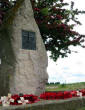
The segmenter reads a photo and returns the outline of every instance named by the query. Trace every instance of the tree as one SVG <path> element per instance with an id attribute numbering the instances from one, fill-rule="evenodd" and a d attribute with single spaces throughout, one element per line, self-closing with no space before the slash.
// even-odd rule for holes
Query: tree
<path id="1" fill-rule="evenodd" d="M 31 0 L 32 5 L 34 13 L 34 15 L 36 22 L 37 23 L 40 30 L 41 35 L 45 45 L 46 49 L 46 50 L 51 52 L 51 56 L 50 56 L 55 62 L 60 56 L 62 57 L 66 57 L 67 55 L 67 53 L 71 53 L 71 51 L 69 48 L 69 46 L 73 45 L 74 46 L 80 45 L 78 46 L 85 47 L 82 43 L 84 42 L 85 38 L 85 36 L 84 35 L 80 35 L 79 33 L 74 31 L 74 27 L 77 25 L 81 25 L 77 18 L 77 15 L 85 13 L 85 11 L 79 11 L 78 9 L 74 9 L 74 2 L 71 2 L 71 5 L 67 4 L 69 3 L 64 3 L 64 0 Z M 18 0 L 13 1 L 11 0 L 11 2 L 7 0 L 1 0 L 0 19 L 0 24 L 3 24 L 4 15 L 8 10 L 9 9 L 15 6 Z M 70 7 L 70 9 L 66 9 L 65 7 L 69 5 Z M 73 21 L 74 23 L 75 24 L 70 24 L 70 21 Z"/>

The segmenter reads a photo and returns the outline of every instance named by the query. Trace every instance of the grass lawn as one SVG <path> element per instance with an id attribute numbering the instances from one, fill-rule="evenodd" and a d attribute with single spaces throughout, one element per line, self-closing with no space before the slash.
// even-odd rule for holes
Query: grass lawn
<path id="1" fill-rule="evenodd" d="M 85 107 L 82 108 L 78 110 L 85 110 Z"/>
<path id="2" fill-rule="evenodd" d="M 45 90 L 48 91 L 66 91 L 67 89 L 67 91 L 71 90 L 75 90 L 79 89 L 77 90 L 81 89 L 85 89 L 85 82 L 81 82 L 79 83 L 66 84 L 52 84 L 46 85 L 46 86 Z"/>

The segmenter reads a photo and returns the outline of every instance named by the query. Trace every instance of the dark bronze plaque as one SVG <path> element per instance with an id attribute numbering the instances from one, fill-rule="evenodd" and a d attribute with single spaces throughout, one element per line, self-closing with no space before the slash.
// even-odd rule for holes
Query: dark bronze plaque
<path id="1" fill-rule="evenodd" d="M 35 32 L 31 32 L 23 30 L 22 31 L 22 49 L 35 50 L 36 50 L 36 39 Z"/>

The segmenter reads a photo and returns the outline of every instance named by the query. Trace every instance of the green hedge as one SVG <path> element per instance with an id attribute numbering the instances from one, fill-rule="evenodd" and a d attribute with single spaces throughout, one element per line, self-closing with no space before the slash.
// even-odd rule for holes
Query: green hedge
<path id="1" fill-rule="evenodd" d="M 45 101 L 47 100 L 43 101 L 41 101 L 37 103 L 25 105 L 17 106 L 4 107 L 0 107 L 0 110 L 78 110 L 83 107 L 85 106 L 85 97 L 81 98 L 74 98 L 66 100 L 56 100 L 58 101 L 54 100 Z"/>

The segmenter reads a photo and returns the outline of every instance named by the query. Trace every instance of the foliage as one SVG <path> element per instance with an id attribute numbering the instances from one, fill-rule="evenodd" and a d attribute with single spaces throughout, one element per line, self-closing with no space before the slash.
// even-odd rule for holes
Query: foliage
<path id="1" fill-rule="evenodd" d="M 60 85 L 61 88 L 65 88 L 66 86 L 66 84 L 64 83 Z"/>
<path id="2" fill-rule="evenodd" d="M 60 56 L 62 57 L 66 57 L 67 55 L 67 53 L 71 53 L 71 50 L 69 48 L 70 45 L 77 46 L 77 45 L 82 46 L 80 47 L 85 47 L 85 46 L 83 46 L 84 38 L 85 36 L 84 35 L 80 35 L 79 33 L 74 31 L 74 27 L 77 25 L 81 25 L 77 18 L 77 15 L 85 13 L 85 11 L 79 11 L 78 9 L 74 9 L 74 2 L 71 2 L 70 9 L 64 8 L 67 6 L 69 6 L 69 4 L 64 2 L 64 0 L 31 0 L 33 9 L 34 11 L 34 16 L 37 24 L 38 24 L 40 31 L 41 34 L 46 48 L 46 50 L 51 52 L 51 59 L 52 57 L 55 62 Z M 16 5 L 16 0 L 14 1 L 9 2 L 9 0 L 1 0 L 0 17 L 0 23 L 1 25 L 4 18 L 6 12 L 7 14 L 8 9 L 9 9 Z M 73 21 L 74 23 L 75 24 L 70 24 L 70 21 Z M 21 0 L 17 0 L 17 2 L 19 1 Z"/>
<path id="3" fill-rule="evenodd" d="M 74 26 L 78 25 L 82 25 L 81 24 L 77 19 L 77 16 L 75 16 L 81 14 L 85 13 L 84 11 L 80 11 L 77 9 L 74 10 L 74 2 L 71 2 L 71 4 L 70 9 L 67 9 L 64 7 L 69 5 L 68 3 L 64 3 L 64 1 L 62 0 L 42 0 L 44 1 L 39 0 L 35 1 L 36 0 L 32 0 L 32 7 L 33 5 L 35 19 L 38 25 L 43 39 L 45 44 L 46 49 L 49 51 L 51 51 L 51 56 L 55 62 L 59 56 L 64 57 L 68 56 L 67 55 L 67 53 L 71 53 L 71 50 L 69 48 L 70 45 L 77 46 L 77 45 L 84 46 L 80 44 L 85 41 L 84 40 L 84 35 L 80 35 L 79 33 L 74 31 Z M 74 23 L 75 24 L 70 24 L 70 21 L 73 21 Z"/>

